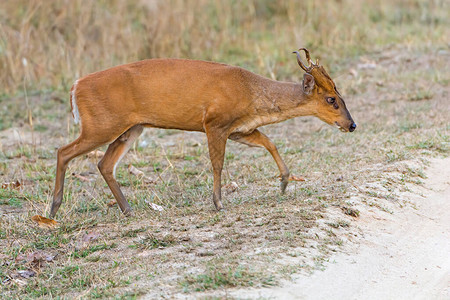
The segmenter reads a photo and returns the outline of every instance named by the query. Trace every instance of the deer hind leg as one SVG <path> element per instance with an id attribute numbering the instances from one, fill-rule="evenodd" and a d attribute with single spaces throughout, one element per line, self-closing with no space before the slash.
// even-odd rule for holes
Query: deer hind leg
<path id="1" fill-rule="evenodd" d="M 57 156 L 57 160 L 56 173 L 54 195 L 50 213 L 50 218 L 54 218 L 62 202 L 63 194 L 65 173 L 69 162 L 74 158 L 81 155 L 89 152 L 99 147 L 106 142 L 100 142 L 93 139 L 89 139 L 85 137 L 89 135 L 87 135 L 82 133 L 76 140 L 58 149 Z"/>
<path id="2" fill-rule="evenodd" d="M 286 189 L 287 185 L 289 181 L 289 171 L 287 167 L 279 154 L 277 149 L 274 143 L 265 135 L 256 129 L 251 134 L 247 135 L 231 135 L 230 138 L 231 140 L 248 145 L 248 146 L 263 147 L 267 149 L 274 159 L 278 167 L 281 174 L 281 183 L 280 185 L 282 193 L 284 193 Z"/>
<path id="3" fill-rule="evenodd" d="M 139 137 L 143 130 L 142 125 L 136 125 L 124 133 L 112 143 L 109 146 L 104 156 L 98 164 L 98 168 L 113 194 L 123 214 L 128 216 L 131 212 L 131 208 L 129 204 L 126 200 L 115 178 L 115 169 L 120 161 L 130 148 L 134 141 Z"/>

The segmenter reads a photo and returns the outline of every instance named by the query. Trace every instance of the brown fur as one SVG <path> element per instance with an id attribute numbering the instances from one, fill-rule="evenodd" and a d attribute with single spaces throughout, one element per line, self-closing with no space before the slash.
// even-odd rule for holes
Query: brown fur
<path id="1" fill-rule="evenodd" d="M 114 178 L 114 170 L 118 162 L 142 131 L 142 127 L 167 128 L 206 132 L 210 156 L 214 172 L 214 192 L 213 199 L 217 209 L 222 209 L 220 186 L 225 145 L 228 138 L 248 145 L 265 147 L 273 156 L 282 174 L 282 191 L 284 192 L 288 181 L 289 173 L 274 144 L 264 135 L 257 130 L 258 127 L 299 116 L 314 115 L 331 124 L 335 123 L 344 128 L 348 128 L 353 122 L 331 79 L 325 71 L 317 70 L 312 73 L 316 84 L 312 93 L 308 95 L 304 94 L 300 84 L 274 81 L 255 74 L 241 68 L 211 62 L 175 59 L 152 59 L 120 66 L 91 74 L 79 79 L 74 92 L 81 120 L 81 132 L 78 139 L 58 150 L 58 157 L 54 199 L 52 205 L 50 216 L 54 217 L 62 201 L 64 176 L 68 162 L 73 158 L 105 144 L 111 144 L 99 165 L 100 170 L 124 213 L 128 214 L 131 209 Z M 335 109 L 324 100 L 327 95 L 339 98 L 339 109 Z"/>

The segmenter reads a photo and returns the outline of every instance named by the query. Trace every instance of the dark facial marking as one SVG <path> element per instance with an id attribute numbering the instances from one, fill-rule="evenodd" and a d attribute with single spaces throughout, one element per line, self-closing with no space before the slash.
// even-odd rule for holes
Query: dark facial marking
<path id="1" fill-rule="evenodd" d="M 334 91 L 336 92 L 338 96 L 342 98 L 340 94 L 337 90 L 336 86 L 334 86 Z"/>

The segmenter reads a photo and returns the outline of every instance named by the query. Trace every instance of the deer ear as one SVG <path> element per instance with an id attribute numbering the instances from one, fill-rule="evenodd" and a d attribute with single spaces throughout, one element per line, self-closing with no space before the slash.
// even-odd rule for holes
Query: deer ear
<path id="1" fill-rule="evenodd" d="M 312 91 L 314 89 L 315 81 L 313 76 L 305 72 L 303 82 L 302 84 L 303 90 L 305 94 L 309 95 Z"/>

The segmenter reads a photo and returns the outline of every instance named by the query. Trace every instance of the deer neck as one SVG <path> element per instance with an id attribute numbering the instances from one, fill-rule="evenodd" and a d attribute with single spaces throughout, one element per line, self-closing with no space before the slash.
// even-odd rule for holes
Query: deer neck
<path id="1" fill-rule="evenodd" d="M 261 84 L 254 95 L 255 103 L 257 103 L 256 112 L 258 119 L 260 119 L 261 126 L 269 124 L 276 123 L 299 116 L 312 115 L 313 113 L 308 101 L 307 100 L 307 95 L 303 93 L 301 85 L 287 82 L 282 82 L 266 79 Z"/>

